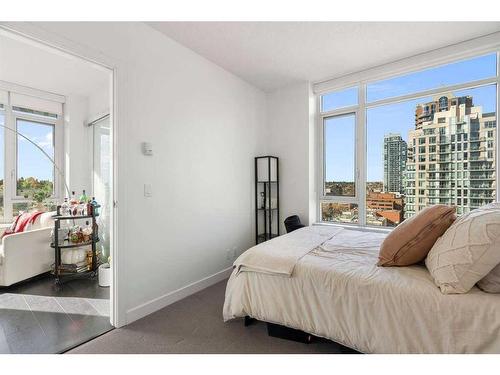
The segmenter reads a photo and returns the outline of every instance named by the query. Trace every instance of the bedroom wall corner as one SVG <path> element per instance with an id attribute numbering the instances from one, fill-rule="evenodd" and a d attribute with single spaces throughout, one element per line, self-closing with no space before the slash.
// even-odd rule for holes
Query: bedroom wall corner
<path id="1" fill-rule="evenodd" d="M 315 161 L 316 155 L 315 148 L 315 102 L 310 83 L 305 81 L 283 88 L 279 89 L 267 94 L 267 153 L 280 157 L 280 208 L 281 232 L 285 233 L 283 222 L 286 217 L 295 214 L 299 215 L 305 225 L 315 222 L 315 209 L 311 205 L 315 205 L 316 197 Z"/>

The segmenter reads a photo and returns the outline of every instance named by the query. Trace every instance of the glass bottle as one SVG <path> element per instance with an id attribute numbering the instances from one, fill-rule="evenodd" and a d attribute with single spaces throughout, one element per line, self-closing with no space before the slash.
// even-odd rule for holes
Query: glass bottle
<path id="1" fill-rule="evenodd" d="M 98 216 L 99 214 L 99 205 L 97 201 L 96 202 L 95 197 L 92 197 L 92 201 L 91 202 L 93 215 Z"/>
<path id="2" fill-rule="evenodd" d="M 83 227 L 82 233 L 83 233 L 84 242 L 88 242 L 92 240 L 92 235 L 93 229 L 91 225 L 90 226 L 89 221 L 86 221 L 86 225 L 84 229 Z"/>
<path id="3" fill-rule="evenodd" d="M 88 202 L 88 197 L 87 197 L 84 189 L 83 192 L 79 199 L 79 203 L 82 204 L 84 204 Z"/>
<path id="4" fill-rule="evenodd" d="M 70 201 L 70 205 L 74 205 L 78 203 L 78 200 L 76 198 L 75 191 L 72 191 L 72 193 Z"/>
<path id="5" fill-rule="evenodd" d="M 68 200 L 68 198 L 64 198 L 64 201 L 62 205 L 61 206 L 61 210 L 60 214 L 63 216 L 67 216 L 70 215 L 70 208 Z"/>

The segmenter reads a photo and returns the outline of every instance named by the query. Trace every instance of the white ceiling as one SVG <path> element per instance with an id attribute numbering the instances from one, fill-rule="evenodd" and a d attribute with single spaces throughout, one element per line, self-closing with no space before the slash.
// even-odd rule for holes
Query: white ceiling
<path id="1" fill-rule="evenodd" d="M 49 92 L 62 95 L 74 95 L 89 96 L 102 88 L 107 90 L 109 86 L 110 72 L 103 68 L 62 52 L 52 49 L 29 40 L 6 32 L 0 32 L 0 80 Z"/>
<path id="2" fill-rule="evenodd" d="M 445 46 L 495 32 L 500 31 L 500 22 L 326 22 L 153 22 L 148 24 L 159 31 L 254 85 L 268 92 L 304 80 L 315 82 L 348 74 Z"/>

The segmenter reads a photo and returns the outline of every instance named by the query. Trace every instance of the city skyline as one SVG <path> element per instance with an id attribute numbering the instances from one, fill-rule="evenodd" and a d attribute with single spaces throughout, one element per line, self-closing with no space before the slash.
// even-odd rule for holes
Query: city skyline
<path id="1" fill-rule="evenodd" d="M 389 134 L 400 134 L 404 141 L 408 143 L 408 132 L 414 128 L 415 109 L 417 105 L 432 101 L 433 97 L 424 97 L 417 99 L 367 109 L 367 124 L 366 128 L 367 140 L 367 182 L 383 182 L 384 178 L 383 161 L 383 142 L 385 136 Z M 330 149 L 343 150 L 329 154 L 326 150 L 325 182 L 352 182 L 354 175 L 354 158 L 349 156 L 347 151 L 351 151 L 351 147 L 345 148 L 351 144 L 354 135 L 349 118 L 346 116 L 333 118 L 338 124 L 331 132 L 325 131 L 325 142 Z M 496 85 L 491 85 L 478 88 L 453 92 L 456 97 L 472 95 L 475 106 L 481 106 L 484 113 L 492 112 L 496 113 Z M 354 147 L 352 143 L 352 154 L 354 157 Z M 327 156 L 331 156 L 330 163 Z M 342 129 L 344 125 L 347 129 Z"/>
<path id="2" fill-rule="evenodd" d="M 368 85 L 367 95 L 372 101 L 384 98 L 462 82 L 464 80 L 473 80 L 496 76 L 496 55 L 492 54 L 473 59 L 394 78 Z M 394 103 L 367 109 L 366 114 L 367 152 L 367 182 L 383 181 L 383 140 L 385 135 L 391 133 L 400 133 L 404 140 L 408 142 L 408 133 L 414 125 L 415 109 L 416 105 L 432 101 L 432 97 L 420 97 L 420 98 L 398 103 Z M 325 181 L 329 182 L 338 181 L 352 182 L 354 175 L 354 152 L 353 133 L 350 125 L 346 118 L 333 117 L 340 126 L 335 126 L 335 131 L 328 132 L 328 124 L 325 124 L 325 142 L 328 146 L 325 151 Z M 496 112 L 496 85 L 491 85 L 477 88 L 457 91 L 453 93 L 456 97 L 468 95 L 472 96 L 476 106 L 483 106 L 483 112 Z M 353 104 L 353 90 L 345 90 L 336 93 L 332 96 L 325 95 L 323 101 L 323 107 L 339 108 L 343 106 Z M 338 148 L 344 152 L 328 151 L 334 148 Z M 340 124 L 347 122 L 344 130 Z"/>

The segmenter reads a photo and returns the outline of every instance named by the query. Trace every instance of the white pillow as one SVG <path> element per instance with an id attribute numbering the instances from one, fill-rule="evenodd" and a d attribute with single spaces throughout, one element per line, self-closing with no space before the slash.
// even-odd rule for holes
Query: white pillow
<path id="1" fill-rule="evenodd" d="M 477 284 L 480 289 L 486 292 L 491 293 L 500 293 L 500 264 L 499 264 L 482 279 Z"/>
<path id="2" fill-rule="evenodd" d="M 54 211 L 50 212 L 46 212 L 40 215 L 39 219 L 40 227 L 40 228 L 44 228 L 53 227 L 54 223 L 54 221 L 53 216 L 57 213 Z"/>
<path id="3" fill-rule="evenodd" d="M 467 293 L 477 282 L 483 278 L 496 266 L 500 263 L 500 204 L 490 204 L 470 212 L 458 218 L 450 227 L 436 242 L 426 258 L 426 265 L 436 284 L 444 294 L 461 293 Z"/>

